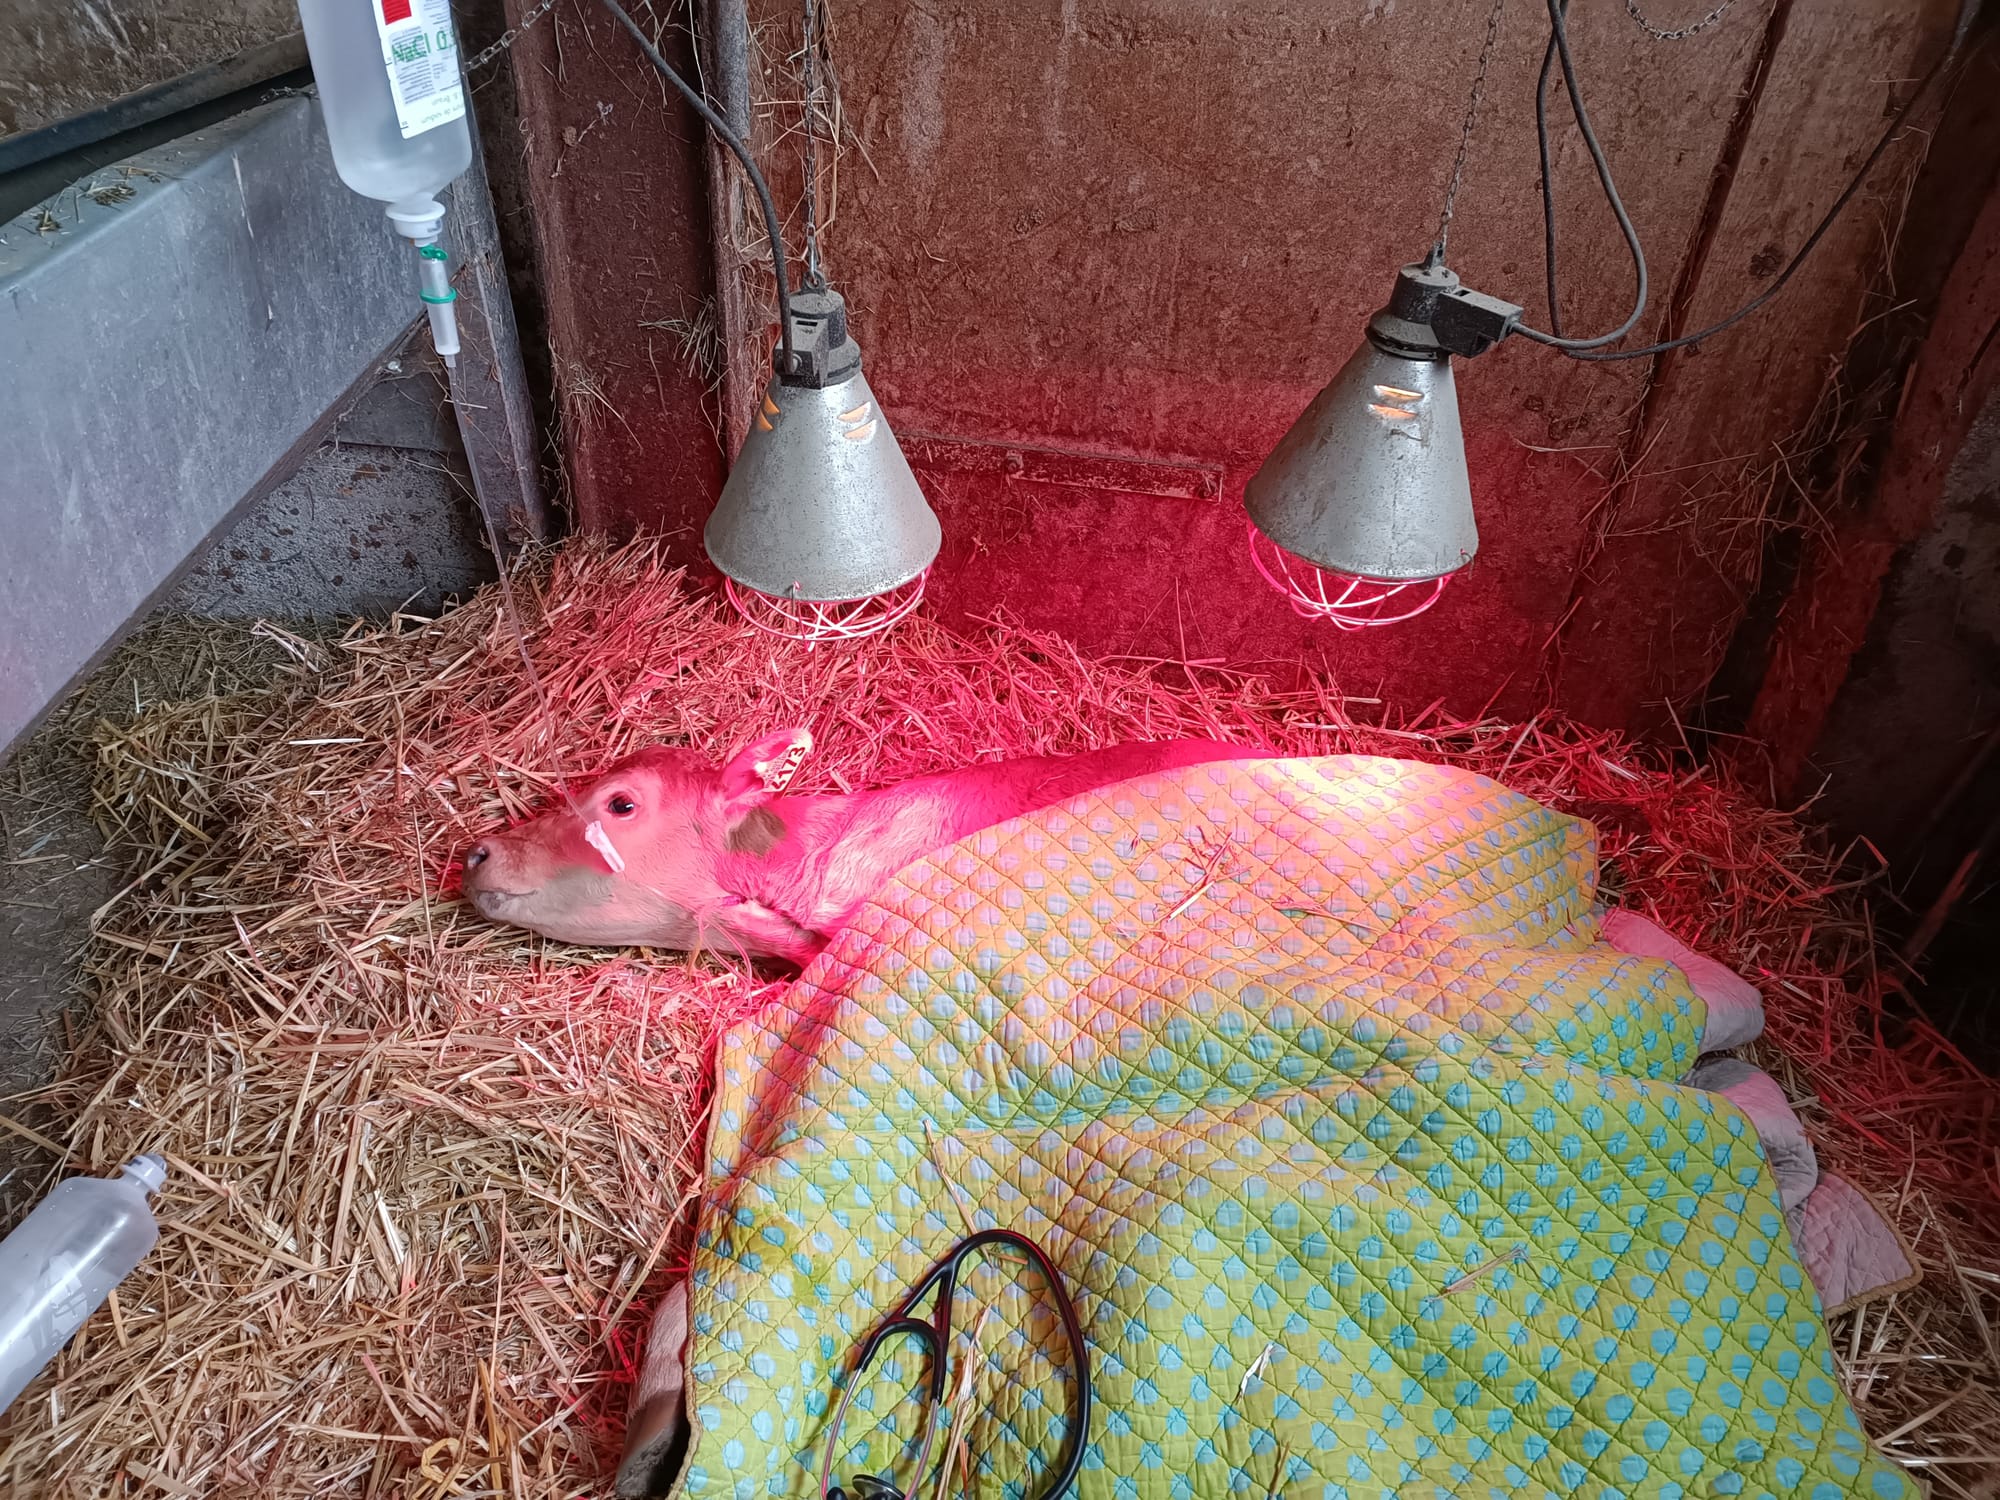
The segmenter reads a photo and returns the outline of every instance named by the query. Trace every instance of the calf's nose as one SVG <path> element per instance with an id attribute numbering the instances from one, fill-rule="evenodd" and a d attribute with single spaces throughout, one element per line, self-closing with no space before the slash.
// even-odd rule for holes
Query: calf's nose
<path id="1" fill-rule="evenodd" d="M 491 850 L 488 844 L 482 842 L 470 850 L 465 857 L 465 868 L 469 871 L 478 867 L 486 862 L 490 856 Z"/>

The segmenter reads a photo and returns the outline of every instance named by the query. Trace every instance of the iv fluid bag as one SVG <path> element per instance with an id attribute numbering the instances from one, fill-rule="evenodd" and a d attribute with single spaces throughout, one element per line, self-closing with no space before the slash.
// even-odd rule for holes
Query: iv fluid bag
<path id="1" fill-rule="evenodd" d="M 336 168 L 343 181 L 357 193 L 392 206 L 417 204 L 433 196 L 470 166 L 471 148 L 456 38 L 448 0 L 297 0 Z"/>

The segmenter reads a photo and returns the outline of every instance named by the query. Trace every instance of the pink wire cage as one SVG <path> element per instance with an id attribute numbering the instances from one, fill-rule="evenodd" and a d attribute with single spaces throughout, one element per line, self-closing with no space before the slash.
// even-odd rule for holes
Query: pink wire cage
<path id="1" fill-rule="evenodd" d="M 768 594 L 741 585 L 725 576 L 725 593 L 738 614 L 758 630 L 777 637 L 812 644 L 862 639 L 885 632 L 913 613 L 922 601 L 928 574 L 928 568 L 909 581 L 881 593 L 847 601 L 815 601 Z"/>
<path id="2" fill-rule="evenodd" d="M 1431 579 L 1398 581 L 1329 572 L 1278 547 L 1251 522 L 1247 528 L 1251 559 L 1258 572 L 1272 588 L 1285 596 L 1295 612 L 1304 617 L 1328 621 L 1343 630 L 1356 630 L 1404 622 L 1426 611 L 1439 600 L 1452 574 Z"/>

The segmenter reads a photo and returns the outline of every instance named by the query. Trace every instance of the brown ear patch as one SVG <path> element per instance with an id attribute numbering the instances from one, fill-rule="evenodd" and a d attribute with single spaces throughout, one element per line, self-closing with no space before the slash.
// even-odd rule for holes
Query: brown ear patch
<path id="1" fill-rule="evenodd" d="M 730 831 L 725 845 L 729 852 L 763 857 L 785 837 L 788 828 L 781 816 L 766 805 L 751 809 Z"/>

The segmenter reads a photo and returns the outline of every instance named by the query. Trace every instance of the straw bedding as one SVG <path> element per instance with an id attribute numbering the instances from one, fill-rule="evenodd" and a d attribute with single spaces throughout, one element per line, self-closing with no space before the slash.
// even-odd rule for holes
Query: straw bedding
<path id="1" fill-rule="evenodd" d="M 1542 716 L 1528 723 L 1359 720 L 1382 711 L 1323 682 L 1288 688 L 1214 668 L 1082 659 L 1063 643 L 999 624 L 972 639 L 916 619 L 889 640 L 818 652 L 772 645 L 696 595 L 645 545 L 571 545 L 516 580 L 542 691 L 528 678 L 494 590 L 436 621 L 407 617 L 319 646 L 259 627 L 295 660 L 266 691 L 158 706 L 96 730 L 95 804 L 134 878 L 99 914 L 86 965 L 95 990 L 59 1079 L 11 1107 L 8 1126 L 55 1170 L 107 1170 L 142 1149 L 172 1161 L 160 1248 L 0 1424 L 0 1479 L 10 1496 L 576 1496 L 606 1494 L 647 1315 L 687 1254 L 714 1035 L 783 981 L 706 956 L 572 950 L 488 926 L 454 899 L 456 859 L 473 835 L 540 806 L 558 785 L 645 743 L 682 740 L 718 754 L 750 731 L 802 722 L 819 741 L 797 789 L 859 788 L 984 757 L 1080 749 L 1128 738 L 1212 735 L 1292 752 L 1400 754 L 1464 765 L 1597 822 L 1620 899 L 1760 984 L 1771 1018 L 1757 1057 L 1799 1100 L 1826 1163 L 1877 1195 L 1926 1268 L 1924 1285 L 1834 1321 L 1844 1378 L 1870 1433 L 1944 1495 L 1993 1495 L 2000 1484 L 2000 1139 L 1993 1088 L 1928 1028 L 1883 1017 L 1868 919 L 1852 885 L 1794 817 L 1764 808 L 1733 772 Z"/>

